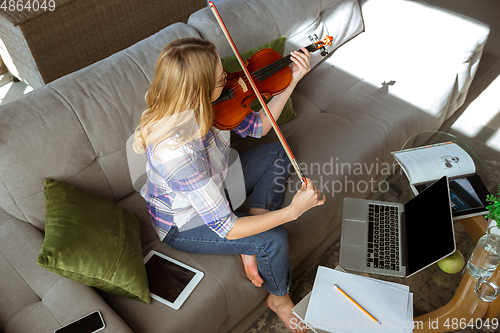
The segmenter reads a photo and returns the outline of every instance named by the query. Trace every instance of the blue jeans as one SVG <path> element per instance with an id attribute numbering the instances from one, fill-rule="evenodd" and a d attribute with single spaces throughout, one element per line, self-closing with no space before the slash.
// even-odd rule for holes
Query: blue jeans
<path id="1" fill-rule="evenodd" d="M 232 240 L 220 237 L 203 223 L 199 226 L 181 231 L 174 225 L 163 240 L 172 248 L 186 252 L 209 254 L 233 254 L 256 255 L 259 272 L 264 281 L 264 285 L 268 292 L 274 295 L 285 296 L 289 291 L 291 271 L 288 254 L 288 246 L 287 233 L 282 225 L 267 231 L 240 239 Z M 279 143 L 269 143 L 240 154 L 245 181 L 247 195 L 251 193 L 250 207 L 272 210 L 278 209 L 281 202 L 288 174 L 289 160 Z M 238 217 L 249 216 L 245 213 L 234 212 Z"/>
<path id="2" fill-rule="evenodd" d="M 246 193 L 247 197 L 252 192 L 249 208 L 261 208 L 273 211 L 279 209 L 285 189 L 286 181 L 288 177 L 290 162 L 283 148 L 279 142 L 274 142 L 259 146 L 244 152 L 240 156 L 244 177 Z"/>

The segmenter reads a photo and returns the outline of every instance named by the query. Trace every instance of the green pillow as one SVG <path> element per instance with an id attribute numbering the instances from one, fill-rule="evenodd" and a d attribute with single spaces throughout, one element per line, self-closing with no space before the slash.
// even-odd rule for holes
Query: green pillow
<path id="1" fill-rule="evenodd" d="M 284 54 L 286 38 L 287 37 L 283 36 L 272 41 L 247 51 L 241 53 L 242 60 L 245 60 L 249 58 L 259 50 L 265 48 L 270 48 L 275 50 L 282 55 Z M 289 98 L 283 109 L 281 114 L 277 121 L 276 121 L 278 125 L 295 118 L 297 115 L 296 111 L 293 108 L 291 98 Z M 232 56 L 221 59 L 222 64 L 224 68 L 228 72 L 236 72 L 242 69 L 236 58 L 236 56 Z M 260 104 L 256 98 L 251 104 L 251 109 L 258 112 L 261 108 Z M 233 142 L 236 137 L 240 137 L 237 135 L 233 135 L 234 132 L 231 132 Z"/>
<path id="2" fill-rule="evenodd" d="M 37 264 L 52 272 L 88 286 L 97 288 L 110 293 L 135 299 L 150 304 L 149 287 L 148 280 L 142 256 L 138 221 L 135 215 L 112 202 L 99 196 L 84 191 L 63 182 L 46 179 L 44 192 L 46 213 L 45 218 L 45 237 L 42 248 L 37 260 Z"/>

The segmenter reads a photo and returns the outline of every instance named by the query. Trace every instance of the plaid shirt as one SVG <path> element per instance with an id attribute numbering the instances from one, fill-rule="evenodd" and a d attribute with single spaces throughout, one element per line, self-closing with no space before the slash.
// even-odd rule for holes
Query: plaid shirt
<path id="1" fill-rule="evenodd" d="M 210 228 L 222 238 L 226 237 L 238 218 L 231 210 L 225 197 L 221 192 L 228 166 L 230 139 L 229 131 L 221 131 L 213 127 L 203 138 L 196 139 L 174 150 L 158 145 L 157 150 L 158 159 L 154 157 L 152 147 L 148 147 L 146 168 L 147 182 L 141 190 L 141 194 L 146 200 L 153 224 L 161 240 L 165 237 L 171 227 L 175 225 L 180 228 L 198 214 Z M 250 113 L 234 131 L 241 137 L 251 136 L 259 138 L 262 134 L 262 123 L 259 113 Z"/>

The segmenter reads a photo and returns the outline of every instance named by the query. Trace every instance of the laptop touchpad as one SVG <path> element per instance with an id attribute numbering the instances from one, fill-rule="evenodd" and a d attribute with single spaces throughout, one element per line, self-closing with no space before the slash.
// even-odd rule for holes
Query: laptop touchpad
<path id="1" fill-rule="evenodd" d="M 342 227 L 342 241 L 345 243 L 360 245 L 366 245 L 367 239 L 366 230 L 366 226 L 365 222 L 361 221 L 346 219 L 344 224 Z"/>

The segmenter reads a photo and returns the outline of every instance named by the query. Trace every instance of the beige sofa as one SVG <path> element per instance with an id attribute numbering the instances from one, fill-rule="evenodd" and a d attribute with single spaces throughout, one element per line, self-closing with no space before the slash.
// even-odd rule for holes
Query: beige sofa
<path id="1" fill-rule="evenodd" d="M 255 287 L 246 279 L 239 256 L 201 255 L 178 252 L 160 242 L 151 224 L 144 200 L 134 189 L 128 170 L 125 143 L 137 125 L 144 103 L 144 95 L 152 78 L 157 56 L 166 43 L 178 38 L 196 36 L 214 41 L 222 57 L 231 54 L 209 9 L 205 8 L 193 14 L 187 24 L 177 23 L 111 57 L 55 81 L 15 101 L 0 107 L 0 223 L 0 332 L 48 332 L 95 310 L 102 311 L 107 327 L 104 332 L 240 332 L 262 312 L 267 291 Z M 291 265 L 295 276 L 308 267 L 314 258 L 339 237 L 342 198 L 346 196 L 368 197 L 371 185 L 381 181 L 380 173 L 391 158 L 390 152 L 398 149 L 407 138 L 421 130 L 435 130 L 461 106 L 476 71 L 489 30 L 484 24 L 416 1 L 390 0 L 267 0 L 223 0 L 216 3 L 240 50 L 249 49 L 283 35 L 287 36 L 286 53 L 308 43 L 309 34 L 331 34 L 336 38 L 327 60 L 314 53 L 312 61 L 314 68 L 299 84 L 291 99 L 299 117 L 284 124 L 281 128 L 306 175 L 314 180 L 328 198 L 325 205 L 311 210 L 297 220 L 286 225 L 289 236 Z M 203 271 L 206 276 L 178 312 L 155 301 L 147 304 L 95 290 L 49 272 L 35 264 L 44 239 L 44 214 L 43 181 L 47 178 L 64 181 L 114 201 L 137 215 L 140 222 L 143 255 L 154 249 Z M 236 140 L 234 147 L 241 151 L 257 144 L 277 140 L 273 133 L 261 139 Z M 283 204 L 289 203 L 300 180 L 291 174 Z"/>

